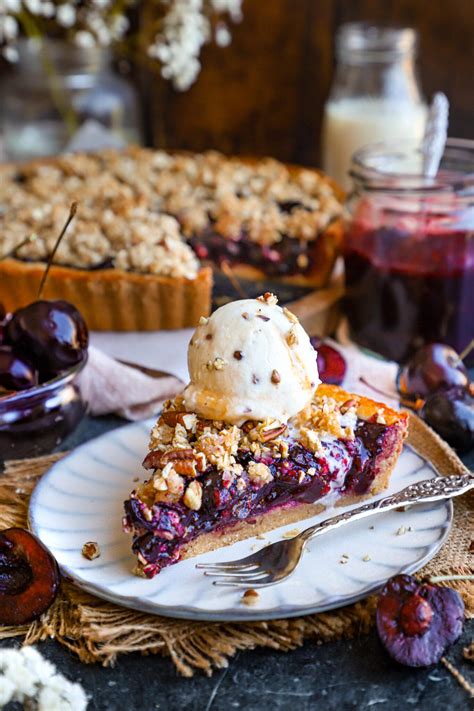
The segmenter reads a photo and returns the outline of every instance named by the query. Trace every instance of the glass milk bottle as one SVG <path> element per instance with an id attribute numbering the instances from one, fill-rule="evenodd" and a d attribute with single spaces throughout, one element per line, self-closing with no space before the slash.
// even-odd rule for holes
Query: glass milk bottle
<path id="1" fill-rule="evenodd" d="M 322 132 L 323 169 L 347 190 L 351 186 L 348 172 L 352 155 L 364 145 L 380 141 L 410 140 L 418 143 L 421 139 L 424 131 L 427 109 L 422 97 L 415 68 L 417 33 L 411 28 L 377 27 L 362 23 L 349 23 L 341 26 L 336 36 L 337 67 L 330 94 L 325 107 Z"/>

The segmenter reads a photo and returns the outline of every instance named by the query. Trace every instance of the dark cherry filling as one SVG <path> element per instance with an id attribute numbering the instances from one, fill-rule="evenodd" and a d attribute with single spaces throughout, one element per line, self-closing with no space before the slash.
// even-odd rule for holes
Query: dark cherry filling
<path id="1" fill-rule="evenodd" d="M 208 260 L 217 265 L 227 262 L 231 264 L 241 263 L 250 264 L 259 268 L 268 276 L 281 276 L 304 273 L 310 270 L 314 263 L 314 257 L 306 242 L 283 235 L 281 241 L 270 246 L 253 242 L 246 233 L 242 232 L 238 239 L 229 239 L 218 233 L 211 226 L 189 239 L 189 243 L 200 260 Z M 300 257 L 304 257 L 307 264 L 302 263 Z"/>
<path id="2" fill-rule="evenodd" d="M 272 277 L 306 273 L 313 267 L 315 261 L 313 243 L 309 244 L 305 241 L 292 238 L 287 235 L 282 235 L 281 241 L 271 246 L 259 244 L 251 240 L 245 230 L 235 239 L 229 239 L 214 230 L 212 217 L 208 225 L 205 229 L 191 237 L 188 241 L 199 260 L 208 260 L 219 266 L 224 262 L 232 264 L 240 263 L 253 265 L 262 270 L 267 276 Z M 295 209 L 311 210 L 298 201 L 286 201 L 278 203 L 281 212 L 290 213 Z M 110 256 L 100 263 L 91 267 L 83 268 L 87 271 L 95 271 L 114 268 L 114 258 Z M 171 215 L 178 220 L 179 216 Z M 33 261 L 27 258 L 23 261 Z"/>
<path id="3" fill-rule="evenodd" d="M 258 267 L 269 277 L 301 274 L 309 271 L 314 264 L 313 250 L 309 249 L 307 243 L 284 235 L 281 241 L 271 246 L 261 245 L 250 240 L 244 232 L 238 239 L 230 239 L 218 233 L 210 226 L 198 234 L 190 238 L 189 243 L 199 260 L 208 260 L 219 266 L 224 262 L 232 264 L 243 263 Z M 114 257 L 108 257 L 101 263 L 88 267 L 81 268 L 85 271 L 97 271 L 115 268 Z M 306 266 L 297 263 L 300 256 L 305 256 L 307 262 Z M 27 262 L 35 261 L 27 258 L 21 258 Z"/>
<path id="4" fill-rule="evenodd" d="M 324 444 L 326 456 L 319 457 L 295 442 L 290 448 L 288 458 L 284 460 L 261 459 L 271 470 L 274 480 L 262 486 L 255 486 L 247 477 L 246 469 L 254 456 L 247 451 L 239 453 L 238 460 L 245 470 L 242 475 L 247 485 L 243 490 L 239 490 L 236 479 L 226 483 L 220 472 L 210 467 L 199 479 L 203 487 L 202 505 L 199 511 L 192 511 L 182 504 L 157 503 L 152 507 L 153 517 L 151 522 L 144 517 L 145 506 L 138 498 L 132 497 L 124 503 L 126 525 L 134 531 L 133 550 L 146 560 L 145 574 L 151 578 L 162 568 L 179 560 L 181 547 L 200 534 L 217 531 L 243 520 L 252 523 L 252 518 L 274 509 L 305 503 L 314 503 L 334 489 L 340 494 L 362 494 L 368 491 L 377 473 L 377 458 L 382 451 L 389 457 L 396 439 L 395 427 L 367 422 L 358 422 L 354 440 L 335 440 Z M 341 468 L 346 474 L 342 483 L 337 479 Z M 307 473 L 310 468 L 316 470 L 313 476 Z"/>

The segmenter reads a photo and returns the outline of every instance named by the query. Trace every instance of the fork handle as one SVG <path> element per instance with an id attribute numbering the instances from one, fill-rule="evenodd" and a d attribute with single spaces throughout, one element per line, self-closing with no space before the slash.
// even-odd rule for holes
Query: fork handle
<path id="1" fill-rule="evenodd" d="M 439 476 L 410 485 L 399 492 L 380 499 L 372 503 L 364 505 L 325 520 L 303 531 L 299 536 L 305 540 L 312 538 L 325 532 L 339 527 L 349 522 L 382 512 L 405 506 L 421 503 L 432 502 L 454 497 L 465 493 L 474 487 L 474 475 L 468 473 L 460 475 L 444 476 Z"/>

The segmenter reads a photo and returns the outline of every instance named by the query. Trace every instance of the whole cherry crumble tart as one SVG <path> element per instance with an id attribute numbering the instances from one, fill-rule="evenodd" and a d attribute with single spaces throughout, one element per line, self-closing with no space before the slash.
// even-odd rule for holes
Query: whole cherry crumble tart
<path id="1" fill-rule="evenodd" d="M 190 342 L 188 358 L 191 381 L 182 394 L 166 404 L 151 434 L 149 449 L 143 463 L 151 477 L 133 491 L 125 504 L 124 531 L 133 533 L 133 550 L 138 557 L 137 573 L 149 577 L 185 557 L 196 555 L 313 515 L 330 506 L 347 504 L 385 489 L 407 433 L 407 416 L 378 403 L 346 392 L 338 387 L 319 384 L 315 353 L 304 330 L 290 311 L 280 308 L 271 293 L 258 299 L 235 301 L 218 309 L 209 319 L 203 318 Z"/>
<path id="2" fill-rule="evenodd" d="M 174 154 L 138 148 L 61 156 L 24 164 L 0 166 L 0 256 L 9 254 L 11 258 L 0 260 L 0 299 L 10 311 L 33 300 L 47 259 L 74 200 L 79 203 L 78 212 L 56 254 L 54 268 L 50 271 L 45 296 L 73 301 L 86 318 L 90 328 L 102 330 L 150 330 L 197 325 L 199 316 L 210 312 L 213 270 L 229 265 L 237 277 L 252 280 L 275 280 L 286 288 L 313 288 L 325 285 L 332 270 L 341 240 L 341 191 L 318 171 L 287 166 L 270 158 L 252 161 L 227 157 L 215 152 L 199 154 Z M 29 235 L 35 239 L 18 247 Z"/>

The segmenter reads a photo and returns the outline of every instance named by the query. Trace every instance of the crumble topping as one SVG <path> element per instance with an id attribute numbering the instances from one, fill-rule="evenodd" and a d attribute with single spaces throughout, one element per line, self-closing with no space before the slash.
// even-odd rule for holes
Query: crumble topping
<path id="1" fill-rule="evenodd" d="M 293 418 L 294 424 L 299 430 L 301 440 L 304 446 L 311 451 L 316 452 L 322 450 L 322 441 L 328 438 L 345 439 L 350 440 L 354 439 L 354 432 L 358 418 L 357 413 L 358 401 L 357 397 L 352 398 L 341 405 L 335 399 L 325 396 L 318 396 L 318 392 L 307 408 Z"/>
<path id="2" fill-rule="evenodd" d="M 92 154 L 63 155 L 53 160 L 35 161 L 22 166 L 0 166 L 0 253 L 11 252 L 27 235 L 36 234 L 36 242 L 23 246 L 15 256 L 27 260 L 45 260 L 51 250 L 68 213 L 72 201 L 79 202 L 79 211 L 57 253 L 57 263 L 88 269 L 108 263 L 121 269 L 195 279 L 199 264 L 186 240 L 210 228 L 228 240 L 240 239 L 244 233 L 250 241 L 267 248 L 279 243 L 284 236 L 303 242 L 312 242 L 334 220 L 341 216 L 342 207 L 328 179 L 311 170 L 293 170 L 273 159 L 264 159 L 251 163 L 212 152 L 190 155 L 176 155 L 134 147 L 120 152 L 105 150 Z"/>
<path id="3" fill-rule="evenodd" d="M 202 534 L 215 532 L 246 519 L 283 507 L 319 501 L 330 507 L 347 494 L 361 495 L 369 491 L 377 474 L 378 456 L 390 456 L 390 433 L 375 423 L 374 414 L 381 405 L 324 385 L 318 389 L 311 405 L 284 424 L 275 419 L 248 420 L 236 426 L 221 420 L 206 419 L 186 409 L 182 395 L 167 402 L 152 432 L 149 450 L 142 465 L 150 472 L 148 480 L 136 488 L 124 503 L 123 530 L 133 534 L 132 548 L 138 559 L 137 573 L 151 579 L 165 567 L 179 561 L 190 541 Z M 340 563 L 347 564 L 348 556 L 343 553 Z M 391 412 L 383 408 L 389 422 Z"/>
<path id="4" fill-rule="evenodd" d="M 151 478 L 137 489 L 136 493 L 145 506 L 143 513 L 145 518 L 152 517 L 153 503 L 182 501 L 190 510 L 198 511 L 202 503 L 202 485 L 196 478 L 210 466 L 216 467 L 226 489 L 235 481 L 239 490 L 252 486 L 258 488 L 272 481 L 273 477 L 268 461 L 283 461 L 289 457 L 290 444 L 299 442 L 311 452 L 323 453 L 323 442 L 334 439 L 353 440 L 357 420 L 358 397 L 353 397 L 342 404 L 330 397 L 316 394 L 310 405 L 286 424 L 270 418 L 260 421 L 248 421 L 239 426 L 219 421 L 206 420 L 185 410 L 182 395 L 166 402 L 163 411 L 151 433 L 148 454 L 144 462 L 145 468 L 154 470 Z M 244 469 L 237 459 L 237 454 L 248 451 L 252 459 Z M 313 476 L 316 472 L 310 468 L 300 473 L 302 478 L 307 474 Z"/>

